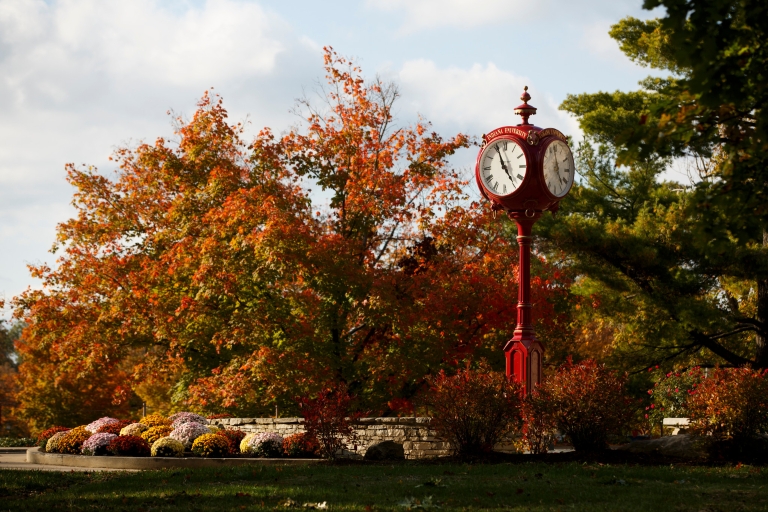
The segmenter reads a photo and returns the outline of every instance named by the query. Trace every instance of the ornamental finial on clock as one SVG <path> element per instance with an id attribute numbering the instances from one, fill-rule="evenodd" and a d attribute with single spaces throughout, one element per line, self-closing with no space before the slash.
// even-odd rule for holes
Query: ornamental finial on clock
<path id="1" fill-rule="evenodd" d="M 518 106 L 514 110 L 514 112 L 522 117 L 523 121 L 521 125 L 525 126 L 531 124 L 527 121 L 529 117 L 536 114 L 536 108 L 528 104 L 528 101 L 532 98 L 528 92 L 528 88 L 527 84 L 524 88 L 524 92 L 520 98 L 524 103 Z"/>

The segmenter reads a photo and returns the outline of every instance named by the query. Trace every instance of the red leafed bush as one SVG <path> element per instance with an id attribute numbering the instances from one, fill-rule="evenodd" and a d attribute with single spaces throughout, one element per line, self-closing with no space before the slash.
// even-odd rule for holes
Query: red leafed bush
<path id="1" fill-rule="evenodd" d="M 237 429 L 221 429 L 216 432 L 216 434 L 227 438 L 230 442 L 230 453 L 235 454 L 240 453 L 240 444 L 242 440 L 246 434 L 244 431 Z"/>
<path id="2" fill-rule="evenodd" d="M 556 374 L 547 379 L 533 391 L 536 397 L 562 433 L 569 438 L 576 451 L 600 451 L 608 448 L 607 440 L 609 435 L 622 433 L 634 416 L 637 406 L 625 391 L 627 377 L 609 369 L 593 360 L 587 360 L 574 364 L 570 358 L 558 369 Z"/>
<path id="3" fill-rule="evenodd" d="M 125 427 L 135 422 L 132 420 L 120 420 L 119 422 L 105 425 L 99 428 L 96 433 L 108 433 L 120 436 L 120 431 Z"/>
<path id="4" fill-rule="evenodd" d="M 429 381 L 430 388 L 424 400 L 432 415 L 431 425 L 441 437 L 450 442 L 455 454 L 461 456 L 472 456 L 492 451 L 494 445 L 510 430 L 519 426 L 521 413 L 522 389 L 520 385 L 509 380 L 503 373 L 493 372 L 485 362 L 481 362 L 477 371 L 469 368 L 461 370 L 455 375 L 449 376 L 443 371 Z"/>
<path id="5" fill-rule="evenodd" d="M 544 401 L 539 393 L 532 393 L 523 401 L 522 412 L 523 427 L 522 428 L 522 443 L 524 448 L 534 454 L 546 453 L 551 445 L 555 442 L 555 438 L 556 424 L 546 402 Z"/>
<path id="6" fill-rule="evenodd" d="M 768 378 L 765 370 L 753 370 L 746 368 L 722 368 L 714 371 L 710 376 L 694 386 L 689 393 L 687 405 L 691 420 L 690 429 L 691 433 L 707 437 L 713 441 L 732 441 L 738 444 L 748 442 L 759 433 L 768 431 Z"/>
<path id="7" fill-rule="evenodd" d="M 285 455 L 289 457 L 313 457 L 319 454 L 320 447 L 316 439 L 306 433 L 297 433 L 285 438 L 283 442 L 283 447 Z"/>
<path id="8" fill-rule="evenodd" d="M 59 426 L 55 426 L 47 429 L 40 434 L 37 439 L 38 445 L 40 447 L 40 451 L 45 451 L 45 447 L 49 439 L 55 434 L 59 432 L 65 432 L 71 429 L 65 427 Z"/>
<path id="9" fill-rule="evenodd" d="M 337 457 L 340 451 L 347 445 L 356 445 L 358 438 L 353 426 L 356 419 L 360 417 L 360 413 L 350 413 L 350 407 L 352 400 L 345 385 L 338 384 L 331 388 L 327 388 L 322 391 L 314 398 L 301 397 L 297 399 L 304 422 L 304 427 L 307 434 L 317 440 L 320 448 L 319 452 L 323 457 L 332 459 Z"/>
<path id="10" fill-rule="evenodd" d="M 120 456 L 132 456 L 139 457 L 150 456 L 150 447 L 146 440 L 140 437 L 128 435 L 129 436 L 120 436 L 112 440 L 107 447 L 107 452 Z"/>

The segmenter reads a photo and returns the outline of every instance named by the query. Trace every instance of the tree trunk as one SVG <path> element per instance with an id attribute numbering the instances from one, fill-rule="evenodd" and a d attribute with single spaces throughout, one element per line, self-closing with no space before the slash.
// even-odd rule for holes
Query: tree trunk
<path id="1" fill-rule="evenodd" d="M 768 278 L 757 280 L 757 309 L 756 320 L 761 323 L 756 334 L 756 354 L 754 367 L 758 368 L 768 368 L 768 327 L 768 296 Z M 768 230 L 763 230 L 763 247 L 768 249 Z"/>

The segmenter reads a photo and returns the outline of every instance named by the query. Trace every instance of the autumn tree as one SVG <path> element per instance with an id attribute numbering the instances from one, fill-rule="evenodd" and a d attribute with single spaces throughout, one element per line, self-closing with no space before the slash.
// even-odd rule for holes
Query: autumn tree
<path id="1" fill-rule="evenodd" d="M 98 409 L 107 401 L 121 408 L 140 398 L 157 408 L 190 407 L 241 414 L 290 413 L 297 413 L 294 399 L 343 382 L 365 410 L 384 412 L 405 410 L 428 374 L 456 367 L 465 358 L 492 353 L 501 365 L 500 349 L 514 331 L 517 252 L 486 208 L 469 200 L 461 174 L 450 167 L 448 157 L 471 142 L 462 134 L 445 140 L 422 121 L 410 126 L 396 126 L 391 113 L 398 89 L 378 81 L 366 84 L 358 68 L 329 49 L 324 53 L 328 84 L 318 102 L 300 102 L 303 124 L 279 138 L 264 128 L 250 145 L 242 141 L 242 125 L 230 125 L 220 98 L 205 94 L 190 122 L 177 119 L 176 138 L 122 149 L 114 155 L 118 168 L 113 180 L 91 168 L 67 167 L 78 215 L 58 227 L 58 267 L 32 267 L 45 286 L 16 298 L 16 314 L 28 323 L 21 344 L 22 407 L 28 418 L 60 418 L 88 396 Z M 543 262 L 536 308 L 545 323 L 556 319 L 552 298 L 562 294 L 565 281 Z"/>

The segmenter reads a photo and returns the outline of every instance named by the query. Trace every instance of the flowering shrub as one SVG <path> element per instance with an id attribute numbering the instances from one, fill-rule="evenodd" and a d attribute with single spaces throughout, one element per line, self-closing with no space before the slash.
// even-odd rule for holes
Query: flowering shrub
<path id="1" fill-rule="evenodd" d="M 183 456 L 184 450 L 184 445 L 178 441 L 170 437 L 165 437 L 159 439 L 152 444 L 151 451 L 151 456 L 156 457 L 179 457 Z"/>
<path id="2" fill-rule="evenodd" d="M 701 368 L 696 367 L 680 372 L 669 372 L 659 378 L 652 389 L 648 391 L 651 402 L 646 408 L 645 416 L 651 423 L 656 425 L 661 424 L 664 417 L 690 417 L 687 401 L 691 390 L 705 378 L 704 373 Z"/>
<path id="3" fill-rule="evenodd" d="M 120 436 L 139 436 L 149 428 L 145 425 L 140 423 L 131 423 L 120 430 Z"/>
<path id="4" fill-rule="evenodd" d="M 239 448 L 241 442 L 245 436 L 245 432 L 241 430 L 237 429 L 220 429 L 216 434 L 227 438 L 230 442 L 230 446 L 231 454 L 236 454 L 240 452 Z"/>
<path id="5" fill-rule="evenodd" d="M 284 454 L 289 457 L 313 457 L 319 455 L 319 445 L 316 439 L 313 438 L 306 433 L 298 433 L 284 438 L 283 445 Z"/>
<path id="6" fill-rule="evenodd" d="M 746 368 L 722 368 L 716 370 L 707 378 L 696 384 L 689 394 L 688 405 L 691 420 L 690 431 L 695 435 L 710 436 L 713 441 L 732 440 L 738 443 L 746 442 L 757 434 L 768 430 L 768 377 L 765 370 L 753 370 Z"/>
<path id="7" fill-rule="evenodd" d="M 162 425 L 158 426 L 152 427 L 141 433 L 140 436 L 144 439 L 151 445 L 156 441 L 161 438 L 169 436 L 173 430 L 169 425 Z"/>
<path id="8" fill-rule="evenodd" d="M 172 427 L 175 429 L 185 423 L 196 423 L 204 425 L 208 423 L 206 419 L 202 416 L 194 413 L 188 412 L 182 412 L 171 415 L 168 419 L 172 421 Z"/>
<path id="9" fill-rule="evenodd" d="M 54 453 L 58 453 L 58 449 L 59 443 L 70 429 L 57 432 L 50 437 L 46 444 L 45 448 L 45 452 Z"/>
<path id="10" fill-rule="evenodd" d="M 90 431 L 87 430 L 85 426 L 79 426 L 65 433 L 65 434 L 58 443 L 57 451 L 60 453 L 69 454 L 81 454 L 83 443 L 92 435 Z"/>
<path id="11" fill-rule="evenodd" d="M 431 426 L 435 429 L 439 436 L 449 441 L 455 453 L 461 456 L 473 455 L 491 451 L 498 440 L 511 429 L 519 425 L 522 396 L 522 389 L 520 385 L 510 381 L 503 373 L 491 371 L 487 363 L 482 362 L 478 370 L 468 368 L 458 371 L 456 375 L 449 376 L 443 371 L 433 378 L 429 379 L 430 389 L 424 400 L 432 414 Z"/>
<path id="12" fill-rule="evenodd" d="M 116 434 L 106 433 L 97 433 L 90 436 L 83 444 L 81 452 L 85 455 L 90 455 L 94 456 L 99 455 L 107 455 L 107 447 L 113 439 L 117 438 Z"/>
<path id="13" fill-rule="evenodd" d="M 576 364 L 570 359 L 558 369 L 555 375 L 547 379 L 534 390 L 560 431 L 569 438 L 576 451 L 593 451 L 607 449 L 607 440 L 609 435 L 614 433 L 619 434 L 630 422 L 634 414 L 635 404 L 625 393 L 626 377 L 618 374 L 593 360 L 586 360 Z"/>
<path id="14" fill-rule="evenodd" d="M 107 451 L 118 456 L 124 456 L 141 457 L 150 455 L 150 447 L 146 440 L 134 435 L 120 435 L 111 440 L 107 447 Z"/>
<path id="15" fill-rule="evenodd" d="M 107 424 L 98 429 L 97 433 L 108 433 L 118 435 L 120 435 L 121 430 L 125 427 L 134 423 L 132 420 L 121 420 L 117 423 Z"/>
<path id="16" fill-rule="evenodd" d="M 192 444 L 196 438 L 202 435 L 211 433 L 205 425 L 193 422 L 186 423 L 183 423 L 172 431 L 169 437 L 177 440 L 183 444 L 186 449 L 191 448 Z"/>
<path id="17" fill-rule="evenodd" d="M 217 433 L 222 428 L 217 425 L 206 425 L 210 432 L 211 433 Z"/>
<path id="18" fill-rule="evenodd" d="M 268 458 L 281 457 L 283 450 L 283 437 L 276 433 L 267 432 L 269 433 L 259 433 L 246 436 L 241 443 L 240 448 L 242 453 Z"/>
<path id="19" fill-rule="evenodd" d="M 165 417 L 157 413 L 153 413 L 143 417 L 139 422 L 149 427 L 167 426 L 171 425 L 172 421 Z"/>
<path id="20" fill-rule="evenodd" d="M 195 439 L 192 445 L 192 452 L 201 457 L 224 457 L 232 452 L 230 440 L 226 437 L 211 433 L 212 434 L 205 434 Z"/>
<path id="21" fill-rule="evenodd" d="M 119 420 L 114 418 L 108 417 L 102 417 L 84 427 L 88 432 L 93 433 L 97 433 L 101 427 L 106 426 L 104 425 L 114 424 L 119 422 Z"/>
<path id="22" fill-rule="evenodd" d="M 346 386 L 340 384 L 334 389 L 326 389 L 322 391 L 313 399 L 302 397 L 298 399 L 300 410 L 303 417 L 304 428 L 308 434 L 318 440 L 321 455 L 328 458 L 335 458 L 346 444 L 356 444 L 358 440 L 353 424 L 356 419 L 360 417 L 359 413 L 350 414 L 349 410 L 352 398 L 348 393 Z"/>
<path id="23" fill-rule="evenodd" d="M 535 454 L 546 453 L 551 445 L 553 445 L 556 439 L 555 433 L 556 429 L 556 425 L 553 417 L 548 409 L 548 405 L 542 398 L 540 394 L 534 392 L 523 400 L 522 410 L 521 408 L 523 422 L 521 443 L 523 450 L 527 450 Z"/>
<path id="24" fill-rule="evenodd" d="M 40 451 L 46 451 L 46 446 L 50 438 L 55 434 L 61 432 L 65 432 L 69 430 L 68 428 L 60 426 L 54 426 L 44 431 L 38 436 L 37 441 Z"/>

